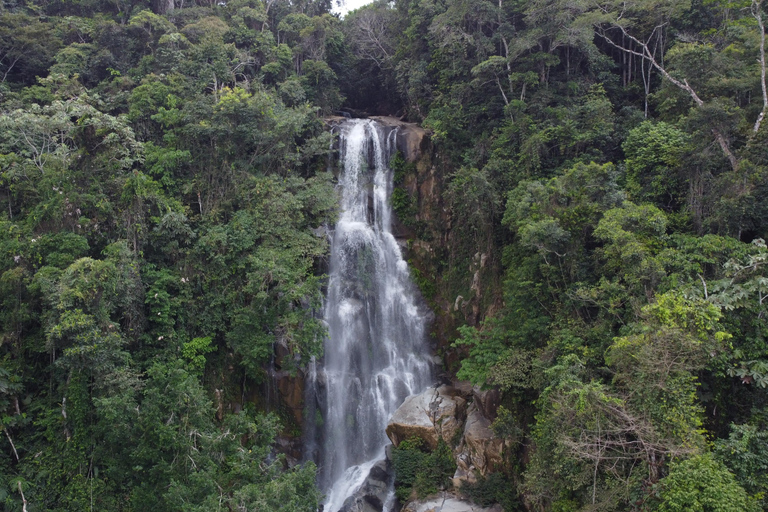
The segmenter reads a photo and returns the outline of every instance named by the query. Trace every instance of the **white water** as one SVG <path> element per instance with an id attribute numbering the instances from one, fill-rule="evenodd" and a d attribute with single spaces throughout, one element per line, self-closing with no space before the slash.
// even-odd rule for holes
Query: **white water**
<path id="1" fill-rule="evenodd" d="M 338 185 L 341 196 L 341 212 L 332 237 L 329 283 L 324 317 L 329 330 L 322 363 L 313 369 L 315 402 L 322 419 L 310 437 L 316 439 L 320 446 L 309 447 L 319 464 L 319 484 L 326 493 L 325 512 L 338 512 L 347 497 L 360 487 L 374 462 L 383 458 L 384 448 L 389 442 L 384 431 L 388 420 L 407 395 L 422 391 L 432 380 L 425 339 L 426 320 L 400 249 L 391 231 L 391 209 L 392 173 L 387 164 L 394 150 L 395 132 L 370 120 L 349 120 L 340 125 L 340 160 L 342 164 Z"/>

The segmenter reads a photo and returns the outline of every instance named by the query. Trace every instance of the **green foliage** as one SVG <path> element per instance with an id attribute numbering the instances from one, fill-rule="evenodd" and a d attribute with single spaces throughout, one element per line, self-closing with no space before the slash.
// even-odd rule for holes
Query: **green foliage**
<path id="1" fill-rule="evenodd" d="M 709 454 L 703 454 L 671 465 L 670 474 L 659 482 L 659 498 L 660 502 L 656 510 L 663 512 L 683 511 L 706 512 L 721 512 L 759 510 L 756 506 L 748 497 L 745 491 L 737 482 L 733 474 L 721 463 L 717 461 Z"/>
<path id="2" fill-rule="evenodd" d="M 489 380 L 491 369 L 502 359 L 506 345 L 506 337 L 503 331 L 492 327 L 484 332 L 468 326 L 460 326 L 459 331 L 460 336 L 454 343 L 454 347 L 469 346 L 469 356 L 463 359 L 461 368 L 457 374 L 457 378 L 468 380 L 474 384 L 481 385 Z"/>
<path id="3" fill-rule="evenodd" d="M 735 476 L 737 481 L 749 495 L 759 498 L 759 503 L 764 509 L 766 496 L 768 496 L 768 445 L 766 441 L 768 434 L 754 425 L 740 425 L 732 424 L 729 437 L 715 441 L 714 454 L 717 460 L 726 466 Z"/>
<path id="4" fill-rule="evenodd" d="M 462 483 L 460 490 L 466 496 L 473 502 L 484 507 L 488 507 L 497 503 L 501 504 L 504 510 L 508 512 L 519 510 L 519 503 L 512 483 L 508 481 L 502 473 L 492 473 L 486 477 L 479 476 L 476 482 L 472 483 Z"/>
<path id="5" fill-rule="evenodd" d="M 693 447 L 701 442 L 698 438 L 701 425 L 700 408 L 697 404 L 695 373 L 704 367 L 721 349 L 730 335 L 717 329 L 721 316 L 720 311 L 711 304 L 691 301 L 671 292 L 657 297 L 656 302 L 643 308 L 644 320 L 640 333 L 616 339 L 606 354 L 606 362 L 616 368 L 614 382 L 629 393 L 629 403 L 650 418 L 658 432 L 675 444 Z"/>
<path id="6" fill-rule="evenodd" d="M 706 302 L 692 301 L 672 292 L 657 297 L 656 302 L 644 307 L 641 322 L 633 326 L 634 334 L 616 338 L 605 354 L 605 361 L 610 367 L 614 378 L 610 384 L 596 380 L 586 381 L 587 368 L 575 355 L 565 356 L 546 371 L 548 385 L 538 400 L 541 404 L 534 431 L 538 449 L 526 471 L 528 478 L 526 486 L 536 501 L 542 503 L 568 501 L 600 503 L 602 507 L 617 509 L 628 506 L 635 496 L 646 496 L 644 477 L 653 484 L 661 477 L 657 464 L 662 461 L 698 453 L 703 448 L 701 408 L 696 395 L 697 381 L 696 376 L 717 353 L 729 336 L 718 329 L 722 316 L 718 308 Z M 566 487 L 555 485 L 557 481 L 569 482 Z"/>
<path id="7" fill-rule="evenodd" d="M 645 122 L 629 132 L 623 146 L 626 157 L 625 163 L 627 170 L 626 176 L 627 187 L 633 199 L 639 202 L 650 201 L 660 207 L 668 209 L 683 202 L 683 177 L 681 171 L 685 155 L 690 149 L 690 137 L 684 132 L 666 123 L 657 123 Z"/>
<path id="8" fill-rule="evenodd" d="M 438 446 L 430 452 L 423 439 L 415 437 L 403 441 L 393 450 L 392 457 L 395 479 L 396 496 L 401 501 L 406 501 L 412 493 L 419 497 L 425 497 L 445 488 L 450 484 L 450 479 L 455 472 L 456 466 L 451 449 L 441 437 L 438 441 Z"/>
<path id="9" fill-rule="evenodd" d="M 393 210 L 398 217 L 398 219 L 402 219 L 405 224 L 408 225 L 412 223 L 416 212 L 416 208 L 411 199 L 410 195 L 403 188 L 395 188 L 392 193 L 391 198 Z"/>
<path id="10" fill-rule="evenodd" d="M 532 459 L 523 469 L 527 507 L 545 510 L 630 510 L 650 503 L 650 489 L 668 473 L 672 459 L 699 458 L 707 438 L 722 438 L 729 423 L 751 423 L 763 408 L 761 389 L 766 381 L 762 248 L 742 243 L 765 235 L 765 127 L 755 130 L 762 107 L 759 22 L 766 17 L 761 3 L 673 2 L 600 5 L 554 1 L 514 2 L 403 0 L 384 15 L 381 5 L 356 12 L 350 33 L 356 37 L 356 69 L 390 69 L 406 114 L 432 130 L 438 172 L 447 177 L 441 199 L 451 216 L 442 243 L 435 301 L 444 313 L 438 327 L 456 338 L 449 353 L 459 360 L 458 377 L 480 385 L 499 385 L 512 411 L 538 410 L 527 425 L 507 418 L 498 425 L 508 439 L 533 438 Z M 472 254 L 479 251 L 502 266 L 487 282 L 473 283 Z M 384 28 L 362 37 L 361 22 L 383 21 Z M 482 299 L 467 298 L 469 283 L 481 290 Z M 396 205 L 405 212 L 411 206 L 400 193 Z M 379 47 L 365 54 L 366 43 Z"/>
<path id="11" fill-rule="evenodd" d="M 647 428 L 622 398 L 614 394 L 608 386 L 598 382 L 583 382 L 586 370 L 582 361 L 572 354 L 562 358 L 546 372 L 548 385 L 538 400 L 541 404 L 533 432 L 537 449 L 526 471 L 525 489 L 532 503 L 551 505 L 553 509 L 570 510 L 579 503 L 593 503 L 602 508 L 620 510 L 628 506 L 633 489 L 640 486 L 643 473 L 647 474 L 648 463 L 663 456 L 665 448 L 655 443 L 648 453 L 642 447 L 651 448 L 650 439 L 657 440 L 655 433 Z"/>
<path id="12" fill-rule="evenodd" d="M 189 362 L 192 367 L 198 369 L 204 368 L 206 361 L 205 354 L 215 351 L 216 347 L 211 346 L 212 339 L 209 335 L 208 337 L 196 338 L 182 345 L 182 354 Z"/>
<path id="13" fill-rule="evenodd" d="M 260 1 L 231 2 L 229 7 L 121 2 L 90 2 L 6 4 L 0 22 L 0 127 L 0 234 L 0 444 L 13 458 L 0 462 L 0 501 L 8 510 L 22 510 L 19 481 L 30 507 L 48 510 L 100 509 L 107 510 L 212 510 L 220 507 L 266 510 L 316 510 L 320 497 L 312 463 L 284 472 L 284 460 L 269 456 L 280 425 L 274 417 L 260 414 L 243 397 L 268 407 L 257 390 L 279 342 L 288 350 L 282 367 L 294 372 L 320 351 L 325 332 L 314 311 L 320 307 L 322 279 L 319 263 L 328 243 L 311 231 L 335 218 L 336 198 L 325 161 L 331 139 L 317 113 L 339 107 L 338 65 L 345 50 L 339 19 L 325 15 L 328 5 L 267 7 Z M 285 17 L 307 19 L 307 24 L 286 35 L 278 31 Z M 270 75 L 268 62 L 279 68 Z"/>
<path id="14" fill-rule="evenodd" d="M 279 427 L 274 417 L 257 414 L 237 396 L 263 402 L 255 389 L 271 363 L 292 373 L 320 352 L 325 329 L 318 320 L 327 242 L 313 232 L 336 217 L 333 177 L 325 171 L 332 138 L 320 118 L 344 106 L 374 114 L 402 115 L 431 129 L 433 150 L 417 168 L 395 155 L 394 211 L 431 250 L 410 256 L 424 271 L 413 276 L 435 310 L 447 312 L 436 324 L 450 360 L 464 380 L 500 388 L 509 407 L 501 410 L 497 431 L 513 441 L 534 440 L 519 466 L 505 469 L 512 482 L 525 481 L 524 499 L 545 510 L 627 510 L 647 504 L 678 511 L 686 500 L 707 496 L 703 509 L 750 508 L 721 461 L 750 496 L 765 493 L 762 427 L 768 359 L 765 313 L 768 210 L 766 128 L 755 124 L 763 109 L 760 24 L 767 16 L 761 2 L 647 2 L 597 5 L 549 0 L 520 2 L 401 0 L 371 4 L 342 19 L 327 13 L 331 3 L 230 0 L 225 4 L 80 0 L 72 2 L 5 2 L 0 20 L 0 431 L 5 457 L 0 462 L 0 502 L 10 510 L 21 510 L 20 482 L 30 506 L 42 509 L 165 510 L 259 509 L 314 510 L 319 500 L 311 463 L 289 471 L 267 455 Z M 444 485 L 452 463 L 445 446 L 430 453 L 403 442 L 399 495 L 430 492 Z M 490 476 L 473 491 L 478 501 L 500 500 L 501 476 Z M 434 181 L 430 198 L 415 181 L 427 172 Z M 710 438 L 718 461 L 701 452 Z"/>
<path id="15" fill-rule="evenodd" d="M 445 195 L 453 217 L 458 225 L 457 228 L 468 237 L 464 242 L 472 242 L 473 246 L 483 246 L 490 236 L 489 230 L 499 213 L 501 202 L 498 194 L 486 171 L 473 168 L 462 167 L 450 177 Z"/>

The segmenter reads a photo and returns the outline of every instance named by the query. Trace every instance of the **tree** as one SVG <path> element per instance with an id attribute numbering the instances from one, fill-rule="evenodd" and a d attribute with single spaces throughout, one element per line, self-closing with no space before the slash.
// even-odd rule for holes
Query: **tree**
<path id="1" fill-rule="evenodd" d="M 625 164 L 627 168 L 627 186 L 636 202 L 649 201 L 667 210 L 671 210 L 681 203 L 682 195 L 686 193 L 684 188 L 685 178 L 681 172 L 685 156 L 690 149 L 690 137 L 685 133 L 668 124 L 644 122 L 644 123 L 630 131 L 623 145 L 626 156 Z"/>
<path id="2" fill-rule="evenodd" d="M 707 102 L 701 98 L 696 89 L 689 84 L 690 77 L 681 77 L 670 70 L 663 60 L 665 49 L 665 33 L 672 17 L 679 16 L 682 10 L 688 8 L 689 4 L 678 2 L 647 5 L 641 2 L 629 3 L 606 3 L 584 15 L 582 19 L 592 24 L 603 41 L 630 55 L 640 58 L 643 63 L 659 72 L 664 79 L 688 95 L 698 109 L 707 108 Z M 765 38 L 761 2 L 754 1 L 749 8 L 758 25 L 760 33 L 760 79 L 761 89 L 765 92 Z M 731 146 L 731 142 L 721 127 L 710 124 L 710 130 L 722 152 L 729 162 L 732 169 L 736 170 L 740 161 Z M 754 134 L 758 132 L 768 101 L 768 93 L 763 92 L 763 107 L 758 115 L 752 130 Z M 641 21 L 649 8 L 653 9 L 655 20 L 650 26 L 643 26 Z M 646 98 L 649 90 L 650 76 L 642 75 L 646 86 Z M 613 34 L 620 34 L 621 41 Z"/>
<path id="3" fill-rule="evenodd" d="M 42 22 L 38 19 L 22 13 L 3 12 L 0 16 L 0 70 L 1 76 L 0 83 L 4 83 L 10 78 L 16 76 L 20 80 L 29 84 L 33 83 L 35 76 L 44 74 L 60 44 L 59 40 L 52 36 L 53 28 L 50 23 Z"/>
<path id="4" fill-rule="evenodd" d="M 660 490 L 660 502 L 656 510 L 663 512 L 689 511 L 694 512 L 729 512 L 758 510 L 756 504 L 749 499 L 745 491 L 736 481 L 733 474 L 721 463 L 715 460 L 711 454 L 702 454 L 672 465 L 668 476 L 661 480 L 659 484 Z"/>
<path id="5" fill-rule="evenodd" d="M 397 12 L 377 3 L 373 8 L 360 9 L 350 14 L 346 23 L 349 28 L 351 43 L 354 55 L 359 59 L 370 60 L 381 70 L 392 70 L 394 65 L 393 60 L 395 49 L 395 36 L 390 32 Z"/>

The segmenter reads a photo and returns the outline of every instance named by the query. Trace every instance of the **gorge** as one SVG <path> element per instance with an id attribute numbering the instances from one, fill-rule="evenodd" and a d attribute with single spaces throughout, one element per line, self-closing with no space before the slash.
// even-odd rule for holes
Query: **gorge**
<path id="1" fill-rule="evenodd" d="M 609 2 L 550 0 L 379 0 L 339 17 L 332 0 L 4 0 L 0 8 L 0 510 L 24 511 L 283 512 L 468 512 L 756 512 L 768 508 L 768 162 L 767 0 L 640 0 Z"/>

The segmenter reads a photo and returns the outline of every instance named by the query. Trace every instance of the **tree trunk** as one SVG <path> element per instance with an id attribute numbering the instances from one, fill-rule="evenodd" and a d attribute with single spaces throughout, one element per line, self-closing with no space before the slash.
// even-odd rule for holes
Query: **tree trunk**
<path id="1" fill-rule="evenodd" d="M 762 109 L 758 116 L 753 128 L 753 134 L 757 133 L 768 109 L 768 91 L 766 87 L 766 70 L 765 47 L 765 29 L 762 17 L 761 5 L 762 1 L 752 0 L 752 13 L 758 23 L 760 34 L 760 54 L 761 84 L 763 103 Z"/>

